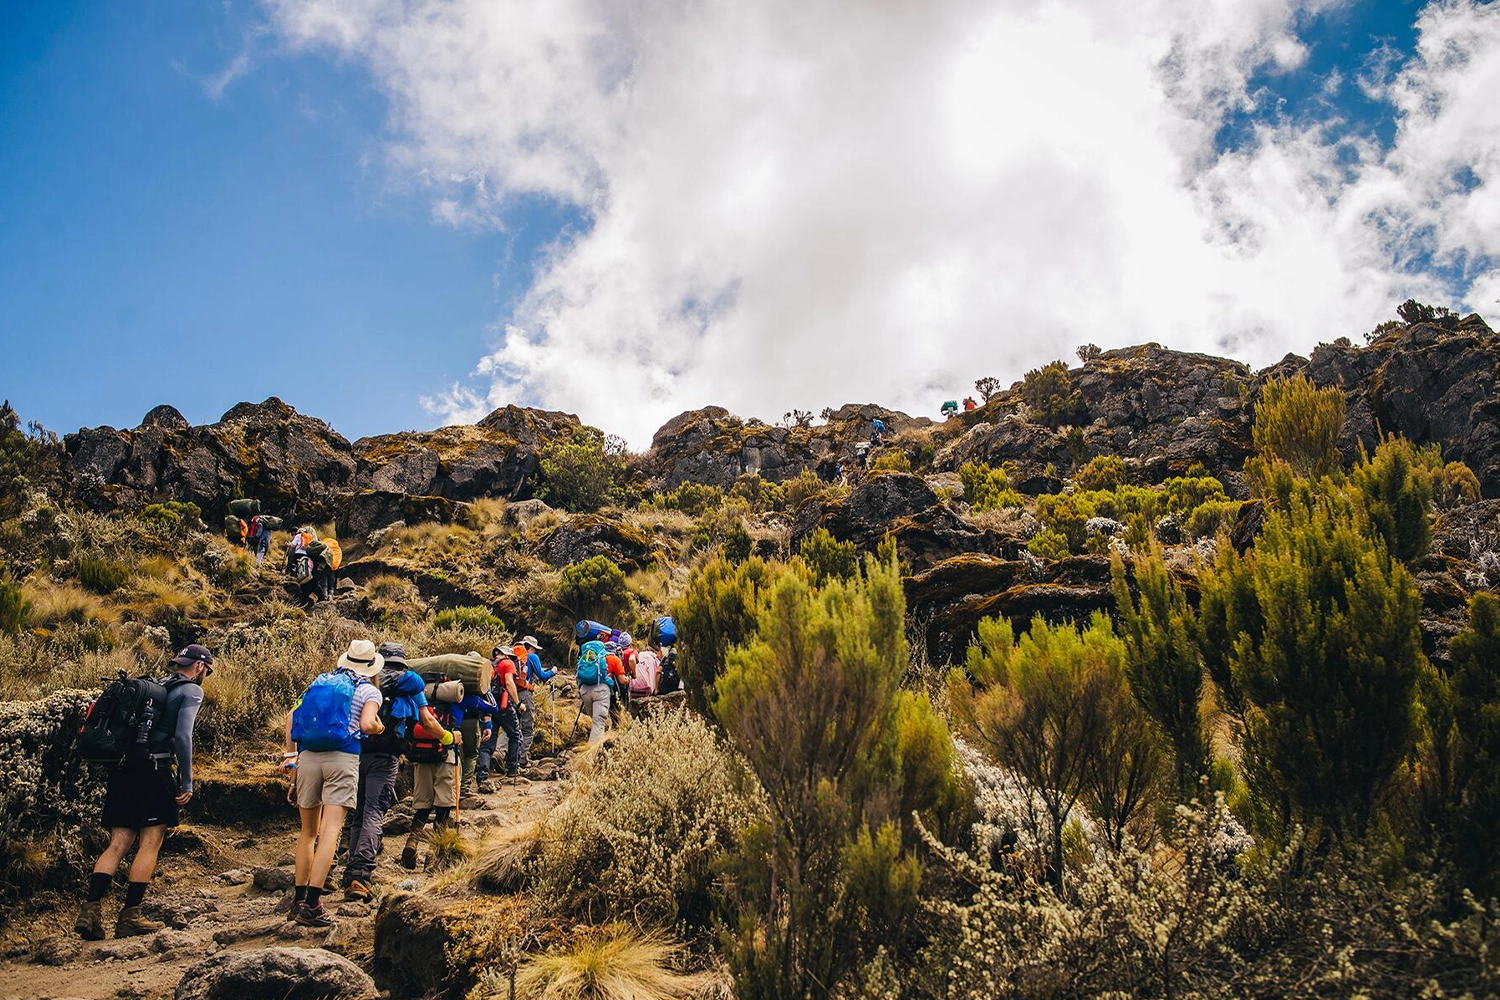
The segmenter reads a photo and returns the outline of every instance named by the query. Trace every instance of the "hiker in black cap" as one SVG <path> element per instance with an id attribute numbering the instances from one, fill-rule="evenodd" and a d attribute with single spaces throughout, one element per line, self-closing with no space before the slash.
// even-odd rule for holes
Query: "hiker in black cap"
<path id="1" fill-rule="evenodd" d="M 175 671 L 158 682 L 166 692 L 159 705 L 152 704 L 154 715 L 145 744 L 131 749 L 110 769 L 102 818 L 103 825 L 110 830 L 110 843 L 97 861 L 89 881 L 88 895 L 75 924 L 75 930 L 89 941 L 104 938 L 102 901 L 125 854 L 135 845 L 137 850 L 129 870 L 129 888 L 115 927 L 116 938 L 150 933 L 163 929 L 164 923 L 147 919 L 140 910 L 167 828 L 178 825 L 180 808 L 193 796 L 192 763 L 194 722 L 203 701 L 202 682 L 212 671 L 213 655 L 202 645 L 190 644 L 169 662 Z"/>

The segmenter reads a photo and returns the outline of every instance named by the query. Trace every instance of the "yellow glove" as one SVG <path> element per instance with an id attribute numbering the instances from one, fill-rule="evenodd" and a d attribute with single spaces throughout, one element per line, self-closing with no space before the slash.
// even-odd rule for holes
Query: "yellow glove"
<path id="1" fill-rule="evenodd" d="M 455 742 L 454 732 L 444 729 L 442 735 L 440 742 L 442 746 L 449 746 Z"/>

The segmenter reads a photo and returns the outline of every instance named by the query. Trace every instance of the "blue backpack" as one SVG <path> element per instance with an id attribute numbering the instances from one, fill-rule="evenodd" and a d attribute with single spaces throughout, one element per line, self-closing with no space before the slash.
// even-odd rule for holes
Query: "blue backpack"
<path id="1" fill-rule="evenodd" d="M 349 729 L 358 679 L 345 670 L 320 674 L 312 683 L 293 712 L 291 736 L 298 749 L 313 751 L 341 751 L 349 744 L 351 737 Z"/>
<path id="2" fill-rule="evenodd" d="M 655 633 L 659 645 L 666 647 L 674 645 L 677 641 L 677 628 L 672 617 L 664 616 L 657 619 L 655 623 Z"/>
<path id="3" fill-rule="evenodd" d="M 577 682 L 580 686 L 604 684 L 608 677 L 607 652 L 602 642 L 593 639 L 582 646 L 576 667 Z"/>

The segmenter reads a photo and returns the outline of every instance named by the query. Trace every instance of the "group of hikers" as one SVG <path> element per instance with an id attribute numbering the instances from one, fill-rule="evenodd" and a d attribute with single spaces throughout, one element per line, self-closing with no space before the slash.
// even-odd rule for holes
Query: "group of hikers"
<path id="1" fill-rule="evenodd" d="M 307 927 L 330 927 L 333 920 L 323 902 L 341 840 L 348 850 L 341 883 L 345 901 L 370 901 L 387 811 L 396 804 L 396 782 L 403 761 L 411 768 L 413 817 L 399 864 L 416 870 L 427 829 L 456 826 L 460 810 L 481 804 L 475 795 L 493 792 L 492 773 L 502 768 L 506 781 L 525 781 L 536 730 L 536 692 L 559 672 L 543 665 L 537 638 L 527 635 L 515 644 L 496 646 L 487 659 L 476 652 L 408 660 L 401 643 L 353 639 L 332 670 L 317 675 L 286 715 L 280 770 L 292 776 L 286 799 L 299 810 L 300 827 L 294 854 L 294 885 L 286 919 Z M 74 928 L 86 940 L 105 937 L 103 903 L 124 856 L 135 846 L 125 899 L 113 928 L 116 938 L 153 933 L 165 925 L 143 913 L 142 905 L 167 830 L 179 824 L 179 810 L 193 798 L 193 729 L 215 659 L 205 645 L 190 644 L 170 660 L 168 674 L 158 679 L 118 677 L 92 703 L 78 734 L 78 752 L 86 759 L 110 765 L 102 819 L 111 839 L 95 865 Z M 574 666 L 582 716 L 589 720 L 591 744 L 602 740 L 612 711 L 623 711 L 630 700 L 671 695 L 682 688 L 675 661 L 676 626 L 669 617 L 655 621 L 647 648 L 637 650 L 631 636 L 595 622 L 579 622 L 574 632 L 582 645 Z"/>
<path id="2" fill-rule="evenodd" d="M 332 601 L 336 587 L 337 573 L 342 563 L 342 551 L 337 539 L 330 537 L 320 538 L 316 529 L 308 525 L 294 527 L 286 547 L 285 572 L 300 583 L 299 597 L 310 603 Z M 268 552 L 273 532 L 280 529 L 285 522 L 280 517 L 263 513 L 260 500 L 253 498 L 241 498 L 228 501 L 225 522 L 225 536 L 230 543 L 251 553 L 257 566 L 262 564 Z"/>

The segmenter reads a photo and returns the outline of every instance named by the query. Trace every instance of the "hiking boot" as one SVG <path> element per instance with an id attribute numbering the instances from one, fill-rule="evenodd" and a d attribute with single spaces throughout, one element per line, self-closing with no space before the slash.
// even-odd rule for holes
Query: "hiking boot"
<path id="1" fill-rule="evenodd" d="M 492 794 L 495 790 L 488 777 L 478 781 L 476 788 L 477 794 L 486 795 Z"/>
<path id="2" fill-rule="evenodd" d="M 415 870 L 417 863 L 418 852 L 421 841 L 421 836 L 419 832 L 413 832 L 409 836 L 401 854 L 400 861 L 401 866 L 409 870 Z"/>
<path id="3" fill-rule="evenodd" d="M 114 935 L 117 939 L 154 933 L 163 930 L 166 925 L 161 922 L 151 920 L 145 917 L 140 906 L 122 908 L 116 923 Z"/>
<path id="4" fill-rule="evenodd" d="M 355 879 L 344 889 L 344 900 L 350 902 L 369 902 L 372 898 L 373 894 L 369 885 L 359 879 Z"/>
<path id="5" fill-rule="evenodd" d="M 102 899 L 83 903 L 79 911 L 74 929 L 83 939 L 93 941 L 103 940 L 105 936 L 104 920 L 102 910 Z"/>
<path id="6" fill-rule="evenodd" d="M 289 922 L 295 922 L 300 914 L 305 908 L 305 901 L 294 899 L 285 912 L 285 920 Z"/>
<path id="7" fill-rule="evenodd" d="M 318 928 L 325 928 L 332 927 L 334 923 L 333 916 L 320 904 L 316 907 L 309 907 L 304 904 L 295 917 L 295 922 L 302 926 Z"/>

